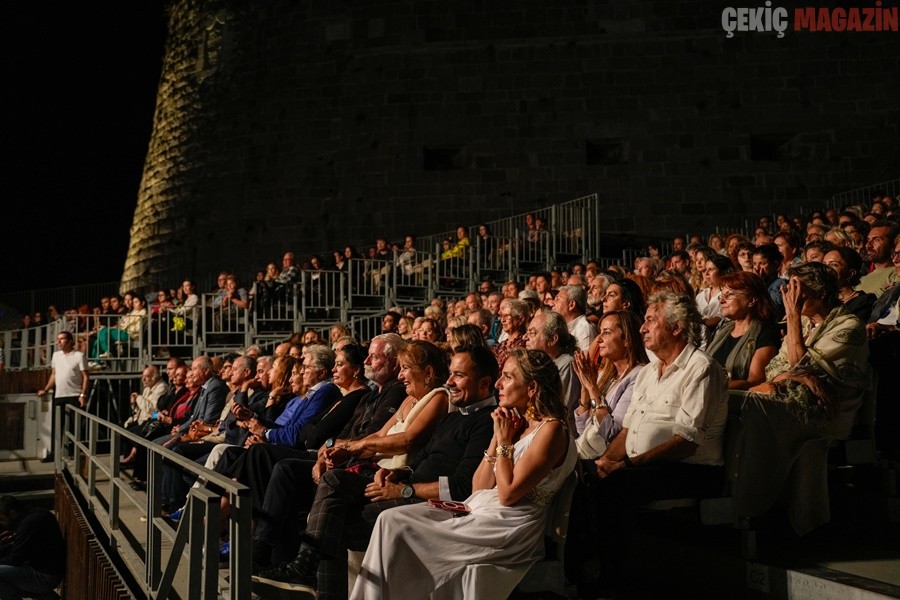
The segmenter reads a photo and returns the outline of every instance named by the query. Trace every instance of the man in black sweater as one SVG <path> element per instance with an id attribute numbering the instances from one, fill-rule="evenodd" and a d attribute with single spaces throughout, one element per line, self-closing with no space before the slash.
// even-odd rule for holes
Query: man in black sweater
<path id="1" fill-rule="evenodd" d="M 493 435 L 492 410 L 496 405 L 492 390 L 498 374 L 498 366 L 492 352 L 483 346 L 462 348 L 452 357 L 447 385 L 453 406 L 459 408 L 442 419 L 424 449 L 410 460 L 408 467 L 392 470 L 380 469 L 373 479 L 360 474 L 340 469 L 325 472 L 318 486 L 299 554 L 293 561 L 262 572 L 254 580 L 263 585 L 309 593 L 316 588 L 318 599 L 347 598 L 347 550 L 366 550 L 378 513 L 397 506 L 434 499 L 464 501 L 471 493 L 472 478 Z"/>
<path id="2" fill-rule="evenodd" d="M 59 526 L 53 514 L 43 508 L 29 508 L 12 495 L 0 496 L 0 599 L 14 599 L 52 592 L 61 582 L 65 569 L 66 548 Z"/>

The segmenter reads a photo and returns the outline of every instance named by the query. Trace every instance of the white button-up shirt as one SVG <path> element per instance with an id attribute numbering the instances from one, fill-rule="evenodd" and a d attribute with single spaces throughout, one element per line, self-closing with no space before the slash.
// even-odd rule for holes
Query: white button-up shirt
<path id="1" fill-rule="evenodd" d="M 660 376 L 660 363 L 658 359 L 652 362 L 637 375 L 631 404 L 622 425 L 629 430 L 625 443 L 627 455 L 634 457 L 660 445 L 677 435 L 699 445 L 694 455 L 683 460 L 690 464 L 723 465 L 722 438 L 727 418 L 727 379 L 723 368 L 711 357 L 689 344 Z"/>

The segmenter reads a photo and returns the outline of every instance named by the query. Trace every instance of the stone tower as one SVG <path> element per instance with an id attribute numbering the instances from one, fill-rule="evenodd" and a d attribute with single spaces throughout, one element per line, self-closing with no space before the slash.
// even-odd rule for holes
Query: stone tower
<path id="1" fill-rule="evenodd" d="M 303 255 L 411 232 L 434 233 L 598 192 L 609 232 L 661 235 L 742 225 L 742 214 L 820 207 L 835 192 L 896 177 L 898 49 L 896 33 L 817 33 L 788 31 L 781 40 L 772 32 L 738 32 L 729 40 L 722 29 L 722 7 L 702 0 L 579 0 L 562 3 L 531 0 L 510 4 L 475 1 L 310 2 L 306 0 L 171 0 L 169 28 L 152 138 L 144 169 L 123 278 L 123 287 L 154 283 L 173 285 L 192 275 L 202 290 L 210 287 L 209 275 L 223 268 L 250 275 L 289 248 Z"/>

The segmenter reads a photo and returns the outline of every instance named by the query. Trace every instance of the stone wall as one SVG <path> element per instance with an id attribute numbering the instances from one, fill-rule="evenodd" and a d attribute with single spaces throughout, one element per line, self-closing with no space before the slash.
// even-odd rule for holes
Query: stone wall
<path id="1" fill-rule="evenodd" d="M 721 26 L 721 6 L 703 1 L 631 0 L 503 3 L 434 1 L 362 3 L 278 1 L 176 0 L 171 7 L 169 33 L 154 129 L 136 211 L 123 285 L 176 282 L 186 275 L 202 276 L 222 268 L 256 270 L 288 249 L 304 254 L 415 232 L 425 234 L 510 215 L 595 192 L 600 193 L 608 232 L 662 235 L 741 224 L 746 214 L 820 207 L 833 193 L 898 176 L 898 46 L 896 33 L 768 33 L 739 33 L 727 40 Z"/>

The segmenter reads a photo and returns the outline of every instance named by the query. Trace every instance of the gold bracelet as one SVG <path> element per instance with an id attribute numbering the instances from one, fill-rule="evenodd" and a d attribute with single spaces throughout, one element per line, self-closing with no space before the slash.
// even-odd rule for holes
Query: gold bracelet
<path id="1" fill-rule="evenodd" d="M 511 459 L 513 458 L 513 445 L 498 445 L 496 448 L 496 457 L 505 457 Z"/>
<path id="2" fill-rule="evenodd" d="M 491 457 L 488 453 L 486 449 L 484 452 L 484 460 L 491 464 L 495 464 L 497 459 L 496 460 L 496 456 Z"/>

